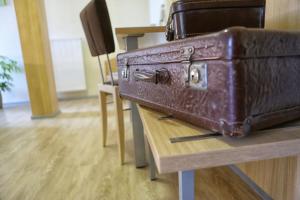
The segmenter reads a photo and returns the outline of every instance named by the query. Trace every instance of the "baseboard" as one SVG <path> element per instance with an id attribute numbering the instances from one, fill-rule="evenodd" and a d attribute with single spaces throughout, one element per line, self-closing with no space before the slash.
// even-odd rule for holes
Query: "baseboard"
<path id="1" fill-rule="evenodd" d="M 29 105 L 30 104 L 29 101 L 23 101 L 21 102 L 9 103 L 5 103 L 3 104 L 3 108 L 7 108 L 19 106 L 24 105 Z"/>
<path id="2" fill-rule="evenodd" d="M 90 96 L 85 96 L 71 97 L 58 98 L 59 101 L 63 101 L 76 100 L 92 99 L 98 98 L 98 96 L 96 95 L 92 95 Z"/>
<path id="3" fill-rule="evenodd" d="M 44 119 L 53 118 L 57 117 L 61 112 L 59 109 L 58 111 L 52 114 L 48 115 L 44 115 L 40 116 L 36 115 L 35 116 L 31 116 L 31 119 L 34 120 Z"/>

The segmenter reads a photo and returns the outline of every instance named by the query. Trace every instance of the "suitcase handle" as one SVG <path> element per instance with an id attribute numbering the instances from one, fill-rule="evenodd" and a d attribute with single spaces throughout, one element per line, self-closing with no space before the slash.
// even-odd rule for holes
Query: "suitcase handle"
<path id="1" fill-rule="evenodd" d="M 164 69 L 154 71 L 150 71 L 142 70 L 143 71 L 136 70 L 133 74 L 134 77 L 136 81 L 139 81 L 152 82 L 156 84 L 161 83 L 167 83 L 169 81 L 170 77 L 168 70 L 163 68 Z"/>

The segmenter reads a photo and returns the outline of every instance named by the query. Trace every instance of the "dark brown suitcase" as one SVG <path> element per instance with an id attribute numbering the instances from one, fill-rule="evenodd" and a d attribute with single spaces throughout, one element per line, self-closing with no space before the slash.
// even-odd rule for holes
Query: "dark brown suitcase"
<path id="1" fill-rule="evenodd" d="M 223 30 L 223 29 L 234 26 L 240 26 L 252 28 L 263 28 L 265 20 L 265 0 L 180 0 L 173 3 L 170 10 L 170 14 L 166 30 L 166 36 L 168 41 L 180 39 Z"/>
<path id="2" fill-rule="evenodd" d="M 122 97 L 131 100 L 207 129 L 231 136 L 244 136 L 252 131 L 265 128 L 295 119 L 300 117 L 300 32 L 285 32 L 257 29 L 250 29 L 235 27 L 213 34 L 180 40 L 150 48 L 138 50 L 118 55 L 120 93 Z"/>

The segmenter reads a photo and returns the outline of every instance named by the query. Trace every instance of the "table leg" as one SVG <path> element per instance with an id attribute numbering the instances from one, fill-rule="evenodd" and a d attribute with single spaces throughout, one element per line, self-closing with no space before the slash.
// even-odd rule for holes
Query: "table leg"
<path id="1" fill-rule="evenodd" d="M 147 166 L 145 152 L 145 147 L 144 134 L 142 122 L 140 118 L 136 104 L 132 102 L 131 105 L 131 109 L 132 109 L 131 113 L 133 132 L 134 148 L 136 167 L 139 168 Z M 125 38 L 126 47 L 127 51 L 132 50 L 134 50 L 138 48 L 138 36 L 136 37 L 130 36 Z"/>
<path id="2" fill-rule="evenodd" d="M 156 166 L 152 150 L 151 149 L 149 142 L 147 140 L 147 146 L 149 162 L 149 167 L 150 177 L 151 181 L 157 180 L 156 179 Z"/>
<path id="3" fill-rule="evenodd" d="M 193 170 L 191 171 L 182 171 L 178 172 L 179 184 L 179 200 L 194 200 L 195 198 L 195 171 Z"/>
<path id="4" fill-rule="evenodd" d="M 132 120 L 133 134 L 134 148 L 136 167 L 139 168 L 144 167 L 148 164 L 146 162 L 145 149 L 144 132 L 142 122 L 140 118 L 137 106 L 135 103 L 131 103 L 131 114 Z"/>
<path id="5" fill-rule="evenodd" d="M 138 37 L 141 37 L 139 36 L 129 36 L 125 38 L 126 50 L 127 51 L 134 50 L 138 49 Z"/>
<path id="6" fill-rule="evenodd" d="M 135 160 L 135 166 L 139 168 L 141 167 L 145 167 L 147 164 L 146 160 L 145 145 L 144 131 L 142 121 L 136 105 L 135 103 L 131 102 L 131 113 L 133 137 L 134 148 Z M 126 49 L 127 51 L 134 50 L 138 48 L 138 37 L 140 36 L 130 36 L 125 38 Z"/>

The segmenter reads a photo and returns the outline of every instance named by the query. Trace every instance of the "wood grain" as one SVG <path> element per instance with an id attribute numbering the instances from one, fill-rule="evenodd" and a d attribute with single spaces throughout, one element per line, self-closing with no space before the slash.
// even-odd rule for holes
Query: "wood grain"
<path id="1" fill-rule="evenodd" d="M 292 196 L 293 198 L 291 199 L 296 200 L 300 199 L 300 155 L 299 155 L 295 158 L 296 160 L 296 168 L 294 176 L 294 184 Z"/>
<path id="2" fill-rule="evenodd" d="M 108 147 L 102 148 L 101 142 L 101 134 L 99 122 L 99 106 L 97 98 L 86 100 L 66 101 L 60 102 L 61 113 L 57 118 L 30 121 L 30 108 L 26 106 L 19 106 L 15 108 L 8 108 L 0 112 L 0 200 L 81 200 L 85 199 L 92 200 L 178 200 L 177 174 L 160 175 L 158 180 L 154 182 L 150 181 L 148 175 L 148 169 L 135 169 L 131 125 L 129 112 L 124 112 L 126 136 L 126 165 L 120 167 L 117 140 L 116 124 L 113 104 L 108 104 Z M 197 171 L 196 184 L 196 199 L 207 200 L 260 200 L 239 178 L 226 168 L 214 168 Z"/>
<path id="3" fill-rule="evenodd" d="M 143 107 L 139 107 L 141 118 L 143 122 L 145 132 L 152 150 L 159 173 L 166 173 L 218 166 L 242 163 L 245 162 L 284 157 L 296 155 L 300 153 L 300 127 L 294 127 L 262 131 L 252 134 L 246 138 L 238 139 L 234 139 L 226 137 L 213 138 L 209 139 L 171 144 L 170 138 L 205 134 L 210 132 L 174 119 L 158 120 L 162 114 Z"/>
<path id="4" fill-rule="evenodd" d="M 105 147 L 107 142 L 106 143 L 107 137 L 107 118 L 108 118 L 106 105 L 107 106 L 106 98 L 109 94 L 113 96 L 113 102 L 115 110 L 114 109 L 115 117 L 115 121 L 117 125 L 117 130 L 119 146 L 120 162 L 120 164 L 124 164 L 125 158 L 125 140 L 123 112 L 122 100 L 119 95 L 119 88 L 120 87 L 111 85 L 103 84 L 98 84 L 99 99 L 100 109 L 100 119 L 102 130 L 102 146 Z"/>
<path id="5" fill-rule="evenodd" d="M 57 100 L 53 71 L 51 56 L 49 42 L 48 32 L 45 14 L 44 1 L 42 0 L 14 0 L 19 30 L 26 75 L 32 111 L 32 117 L 35 118 L 52 116 L 57 114 L 59 110 Z"/>
<path id="6" fill-rule="evenodd" d="M 293 193 L 296 169 L 296 161 L 295 157 L 290 157 L 286 158 L 269 160 L 259 161 L 242 164 L 239 165 L 239 168 L 253 180 L 270 195 L 273 199 L 278 200 L 286 200 L 293 199 Z"/>
<path id="7" fill-rule="evenodd" d="M 120 161 L 121 165 L 124 164 L 125 158 L 125 142 L 124 118 L 123 112 L 122 99 L 120 98 L 119 87 L 117 86 L 113 86 L 114 88 L 113 97 L 115 112 L 115 120 L 117 124 L 118 139 L 119 149 Z"/>
<path id="8" fill-rule="evenodd" d="M 107 117 L 108 119 L 107 110 L 107 100 L 106 102 L 107 97 L 107 93 L 99 91 L 98 92 L 99 104 L 100 118 L 100 122 L 102 137 L 102 146 L 105 147 L 106 147 L 107 141 Z"/>
<path id="9" fill-rule="evenodd" d="M 134 36 L 138 35 L 142 35 L 148 33 L 154 33 L 165 32 L 165 27 L 163 26 L 151 26 L 149 27 L 120 27 L 115 29 L 115 33 L 120 37 Z"/>
<path id="10" fill-rule="evenodd" d="M 278 0 L 267 0 L 266 9 L 266 28 L 271 29 L 293 30 L 300 30 L 300 1 L 298 0 L 284 0 L 286 1 Z"/>
<path id="11" fill-rule="evenodd" d="M 110 75 L 109 64 L 107 60 L 105 60 L 104 69 L 104 73 L 106 77 L 106 80 L 104 81 L 110 80 Z M 117 61 L 116 57 L 112 57 L 114 58 L 110 58 L 111 65 L 112 69 L 112 72 L 117 72 L 118 68 L 117 65 Z"/>
<path id="12" fill-rule="evenodd" d="M 234 164 L 248 162 L 239 165 L 238 167 L 276 200 L 284 200 L 299 199 L 299 164 L 296 157 L 279 158 L 285 156 L 291 156 L 299 154 L 299 140 L 300 133 L 299 122 L 292 122 L 288 125 L 295 125 L 295 128 L 289 128 L 260 132 L 249 137 L 241 139 L 229 139 L 223 138 L 173 144 L 168 139 L 172 137 L 194 135 L 208 132 L 177 120 L 171 119 L 162 121 L 157 119 L 163 115 L 145 108 L 139 108 L 140 112 L 145 129 L 159 172 L 162 173 L 201 168 L 212 167 L 220 165 Z M 269 159 L 278 157 L 278 159 L 269 160 Z M 250 162 L 252 160 L 263 160 Z"/>

